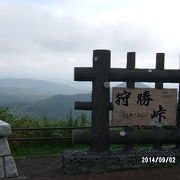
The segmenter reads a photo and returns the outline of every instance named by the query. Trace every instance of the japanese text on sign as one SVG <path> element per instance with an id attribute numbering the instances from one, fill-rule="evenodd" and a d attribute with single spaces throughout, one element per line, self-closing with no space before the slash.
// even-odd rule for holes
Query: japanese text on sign
<path id="1" fill-rule="evenodd" d="M 136 88 L 132 89 L 128 88 L 120 88 L 117 87 L 113 88 L 113 112 L 112 125 L 118 125 L 122 126 L 131 125 L 153 125 L 157 126 L 170 125 L 175 125 L 176 123 L 176 114 L 177 94 L 177 90 L 175 89 L 163 89 L 141 88 Z"/>

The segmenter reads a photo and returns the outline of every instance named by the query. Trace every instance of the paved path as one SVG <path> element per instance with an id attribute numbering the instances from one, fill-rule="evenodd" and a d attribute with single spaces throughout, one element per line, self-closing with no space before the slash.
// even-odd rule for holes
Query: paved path
<path id="1" fill-rule="evenodd" d="M 107 173 L 95 174 L 73 175 L 64 175 L 62 169 L 62 159 L 60 155 L 53 155 L 49 156 L 45 156 L 26 158 L 21 158 L 15 159 L 18 170 L 20 175 L 28 177 L 29 180 L 180 180 L 180 167 L 151 169 L 141 170 L 143 169 L 134 170 L 130 170 L 116 171 Z"/>

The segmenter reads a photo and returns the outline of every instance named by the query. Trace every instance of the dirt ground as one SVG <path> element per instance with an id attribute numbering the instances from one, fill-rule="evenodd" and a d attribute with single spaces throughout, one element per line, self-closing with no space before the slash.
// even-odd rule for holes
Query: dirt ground
<path id="1" fill-rule="evenodd" d="M 19 174 L 26 177 L 30 180 L 99 180 L 103 179 L 104 180 L 173 180 L 180 180 L 180 167 L 166 168 L 147 169 L 129 170 L 117 171 L 105 173 L 94 174 L 72 175 L 67 175 L 63 174 L 62 165 L 62 159 L 61 155 L 52 155 L 48 156 L 44 156 L 27 158 L 15 158 L 16 163 Z"/>

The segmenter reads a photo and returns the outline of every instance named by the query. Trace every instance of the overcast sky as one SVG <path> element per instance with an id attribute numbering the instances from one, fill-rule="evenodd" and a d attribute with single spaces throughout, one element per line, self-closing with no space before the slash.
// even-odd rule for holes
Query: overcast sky
<path id="1" fill-rule="evenodd" d="M 112 67 L 126 67 L 126 53 L 129 51 L 136 51 L 136 67 L 150 68 L 154 68 L 155 64 L 155 57 L 157 52 L 162 52 L 166 53 L 166 57 L 165 68 L 179 69 L 180 39 L 180 0 L 84 0 L 0 0 L 0 78 L 14 77 L 15 78 L 31 78 L 63 82 L 73 82 L 73 71 L 74 67 L 83 66 L 92 66 L 92 55 L 93 49 L 110 49 L 112 58 L 111 61 Z"/>

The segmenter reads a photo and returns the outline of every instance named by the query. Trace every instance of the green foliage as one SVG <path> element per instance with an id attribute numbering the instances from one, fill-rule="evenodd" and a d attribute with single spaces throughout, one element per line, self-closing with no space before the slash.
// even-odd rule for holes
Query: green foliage
<path id="1" fill-rule="evenodd" d="M 0 119 L 6 122 L 11 123 L 9 122 L 13 123 L 16 119 L 16 117 L 10 113 L 9 112 L 8 107 L 2 106 L 0 109 Z"/>
<path id="2" fill-rule="evenodd" d="M 13 156 L 18 157 L 28 156 L 39 155 L 55 154 L 59 154 L 63 153 L 64 150 L 70 149 L 74 150 L 77 149 L 81 149 L 88 150 L 89 148 L 89 146 L 87 145 L 74 145 L 65 143 L 51 142 L 47 142 L 49 143 L 43 142 L 45 143 L 35 144 L 29 144 L 21 146 L 17 147 L 19 148 L 12 147 L 11 150 Z"/>
<path id="3" fill-rule="evenodd" d="M 79 126 L 85 126 L 90 124 L 88 123 L 90 123 L 86 114 L 85 113 L 81 113 L 80 118 L 80 122 Z"/>
<path id="4" fill-rule="evenodd" d="M 10 113 L 8 107 L 6 107 L 2 106 L 1 108 L 0 106 L 0 119 L 10 124 L 12 128 L 24 128 L 43 127 L 61 127 L 84 126 L 88 126 L 90 125 L 90 121 L 85 113 L 82 114 L 76 118 L 73 118 L 72 111 L 72 110 L 67 114 L 65 119 L 53 122 L 49 120 L 48 120 L 46 116 L 45 115 L 43 119 L 36 119 L 27 116 L 19 118 L 14 115 Z M 37 137 L 66 137 L 71 136 L 72 132 L 72 130 L 67 129 L 65 130 L 36 130 L 26 131 L 28 130 L 20 131 L 13 131 L 9 138 L 18 138 Z M 33 142 L 27 141 L 12 141 L 14 142 L 10 142 L 11 147 L 19 147 L 23 145 L 34 145 L 43 143 L 45 142 L 35 141 L 31 141 Z"/>
<path id="5" fill-rule="evenodd" d="M 72 110 L 67 114 L 66 119 L 66 120 L 68 124 L 68 126 L 73 126 L 73 119 L 72 114 Z"/>

